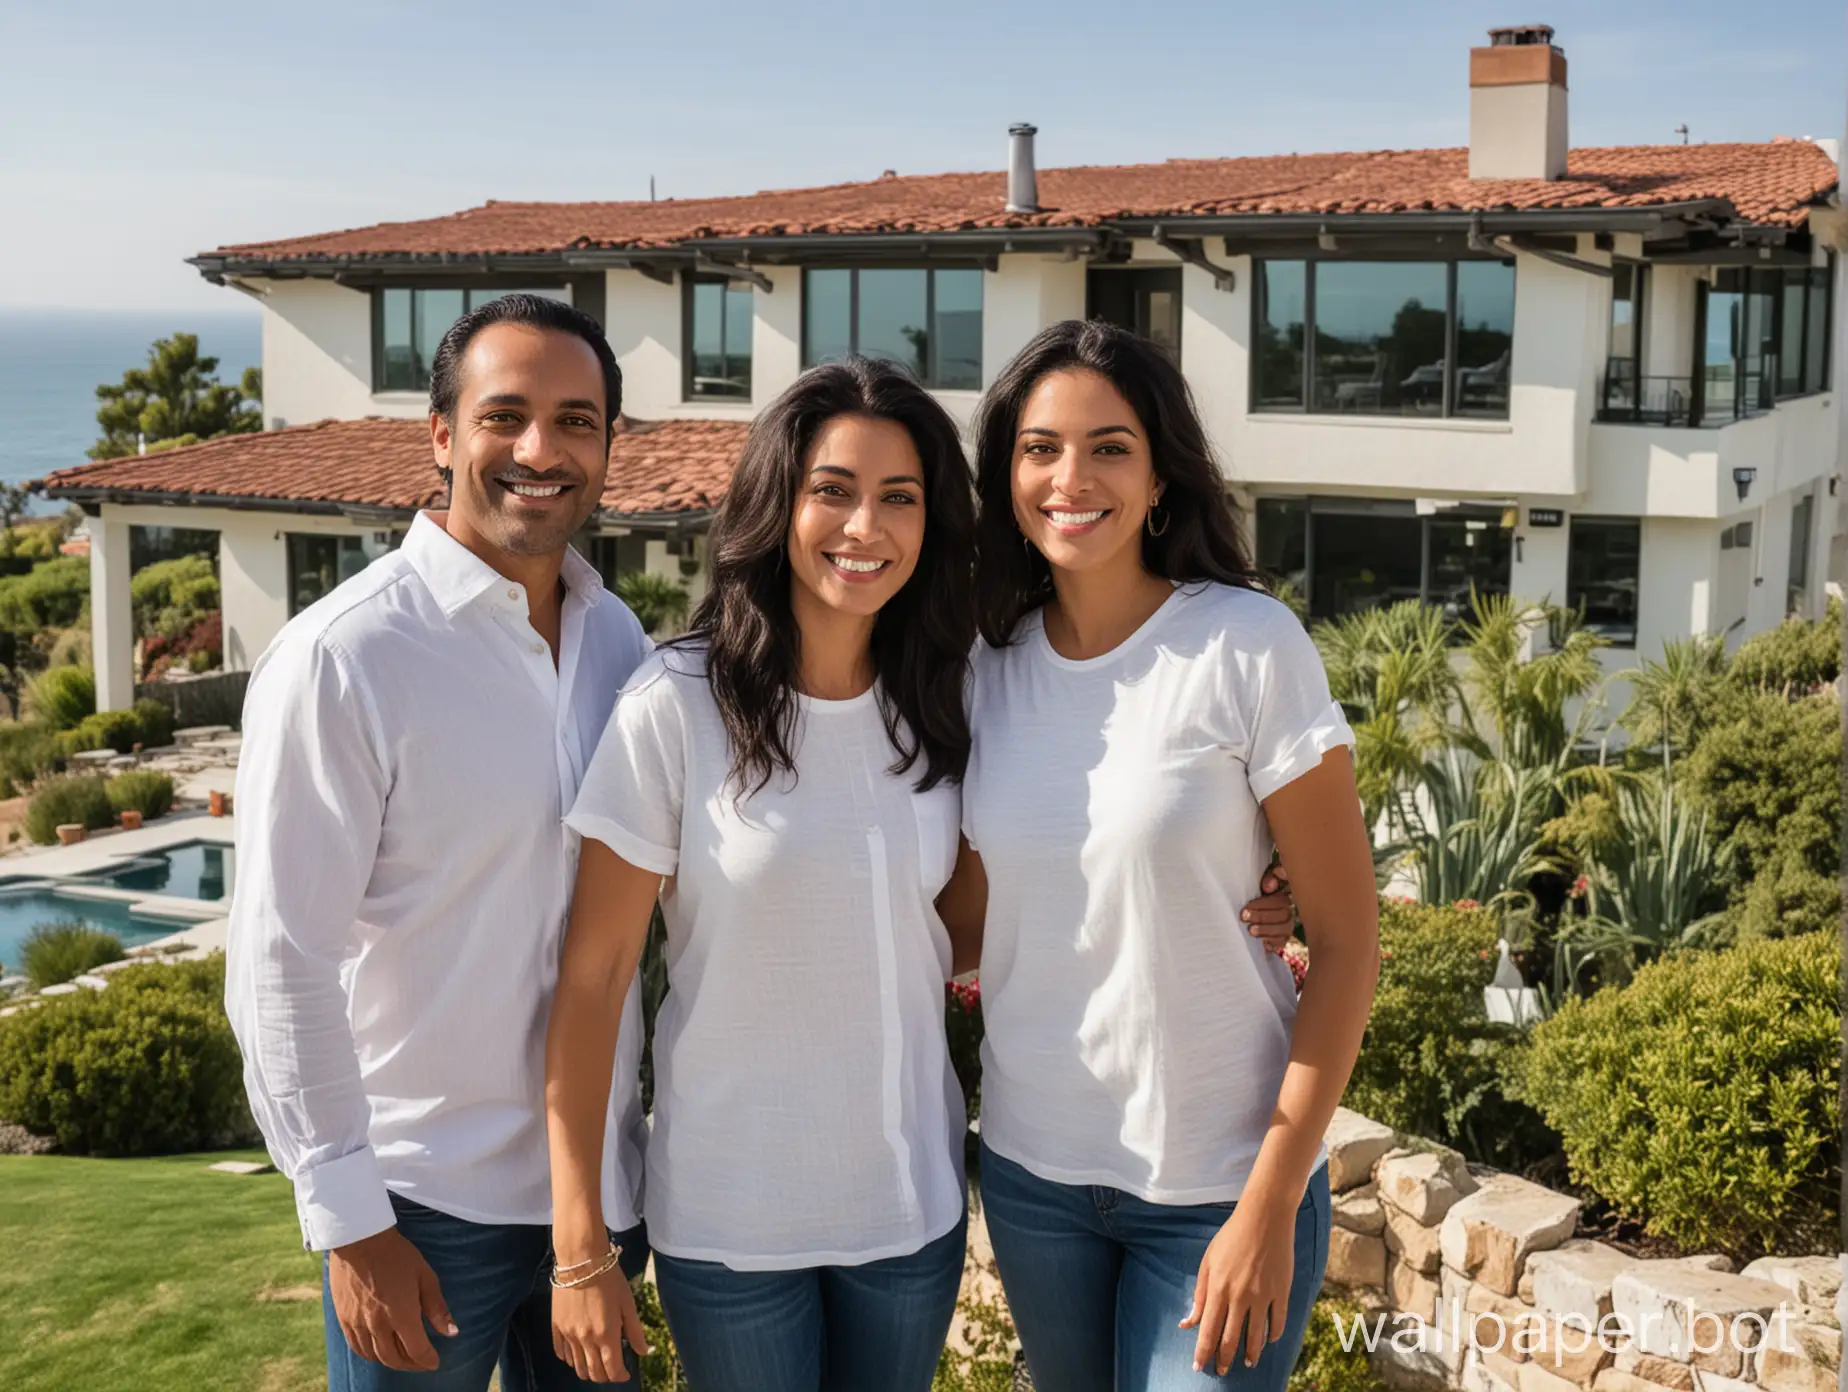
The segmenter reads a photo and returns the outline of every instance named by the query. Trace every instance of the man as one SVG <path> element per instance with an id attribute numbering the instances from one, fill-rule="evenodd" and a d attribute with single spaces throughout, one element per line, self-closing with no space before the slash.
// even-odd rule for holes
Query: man
<path id="1" fill-rule="evenodd" d="M 621 376 L 601 328 L 584 313 L 538 296 L 510 295 L 473 310 L 446 333 L 433 364 L 430 427 L 435 460 L 450 482 L 449 510 L 418 515 L 403 545 L 296 617 L 259 661 L 248 692 L 237 793 L 239 877 L 230 926 L 227 1008 L 243 1050 L 250 1102 L 278 1167 L 292 1179 L 306 1246 L 324 1253 L 324 1313 L 332 1392 L 483 1392 L 497 1363 L 504 1392 L 545 1392 L 584 1385 L 552 1349 L 549 1173 L 543 1097 L 544 1037 L 577 849 L 562 822 L 620 687 L 648 649 L 646 635 L 568 542 L 601 499 Z M 631 1278 L 647 1258 L 638 1212 L 640 1007 L 633 991 L 625 1009 L 606 1143 L 605 1209 Z M 642 1342 L 631 1300 L 624 1314 L 629 1345 Z"/>

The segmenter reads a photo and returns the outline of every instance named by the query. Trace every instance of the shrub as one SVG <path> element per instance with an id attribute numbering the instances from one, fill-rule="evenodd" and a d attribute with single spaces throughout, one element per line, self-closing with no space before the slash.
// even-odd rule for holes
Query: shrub
<path id="1" fill-rule="evenodd" d="M 1359 1307 L 1345 1300 L 1323 1297 L 1313 1305 L 1300 1357 L 1287 1382 L 1288 1392 L 1385 1392 L 1385 1385 L 1373 1371 L 1362 1339 L 1355 1332 L 1365 1317 Z M 1387 1337 L 1397 1329 L 1388 1318 L 1384 1324 Z M 1347 1331 L 1348 1347 L 1343 1346 L 1343 1330 Z"/>
<path id="2" fill-rule="evenodd" d="M 1682 766 L 1682 777 L 1698 805 L 1709 813 L 1709 830 L 1716 843 L 1728 846 L 1730 857 L 1719 874 L 1731 904 L 1739 904 L 1758 874 L 1793 854 L 1819 876 L 1839 874 L 1841 846 L 1841 710 L 1829 694 L 1790 700 L 1777 693 L 1758 692 L 1735 700 L 1727 718 L 1706 732 Z"/>
<path id="3" fill-rule="evenodd" d="M 90 564 L 86 557 L 60 557 L 39 564 L 27 574 L 0 579 L 0 629 L 26 639 L 45 630 L 71 627 L 87 609 L 90 585 Z"/>
<path id="4" fill-rule="evenodd" d="M 1840 1137 L 1838 1098 L 1841 1039 L 1839 995 L 1840 945 L 1832 935 L 1811 935 L 1665 959 L 1641 970 L 1632 984 L 1568 1003 L 1533 1031 L 1530 1044 L 1509 1059 L 1508 1085 L 1559 1130 L 1572 1175 L 1648 1230 L 1691 1249 L 1717 1249 L 1739 1258 L 1769 1249 L 1797 1252 L 1832 1250 Z"/>
<path id="5" fill-rule="evenodd" d="M 55 998 L 0 1023 L 0 1116 L 37 1134 L 54 1136 L 66 1152 L 112 1156 L 147 1155 L 216 1148 L 248 1139 L 253 1130 L 245 1101 L 240 1054 L 221 1005 L 224 985 L 222 956 L 184 969 L 160 964 L 137 965 L 114 974 L 108 989 Z"/>
<path id="6" fill-rule="evenodd" d="M 121 943 L 115 935 L 92 928 L 82 922 L 70 921 L 35 926 L 22 945 L 19 966 L 35 991 L 68 981 L 103 964 L 119 960 L 125 955 Z"/>
<path id="7" fill-rule="evenodd" d="M 661 575 L 632 570 L 617 577 L 614 586 L 616 595 L 635 615 L 645 632 L 652 634 L 669 622 L 677 622 L 687 614 L 690 596 L 684 584 Z"/>
<path id="8" fill-rule="evenodd" d="M 1742 644 L 1732 660 L 1730 679 L 1739 684 L 1794 694 L 1805 692 L 1839 677 L 1842 652 L 1841 600 L 1830 598 L 1826 619 L 1817 622 L 1791 618 Z"/>
<path id="9" fill-rule="evenodd" d="M 111 807 L 118 813 L 127 810 L 139 811 L 146 819 L 163 817 L 172 807 L 175 795 L 174 781 L 169 774 L 152 770 L 135 770 L 123 773 L 109 780 L 105 790 Z"/>
<path id="10" fill-rule="evenodd" d="M 171 708 L 158 700 L 144 699 L 136 703 L 134 710 L 139 726 L 139 741 L 145 750 L 171 744 L 174 727 L 174 717 Z"/>
<path id="11" fill-rule="evenodd" d="M 106 749 L 121 753 L 130 753 L 142 736 L 139 718 L 131 711 L 96 712 L 57 736 L 58 750 L 67 759 L 76 753 Z"/>
<path id="12" fill-rule="evenodd" d="M 1515 1032 L 1488 1020 L 1481 993 L 1495 969 L 1499 933 L 1495 916 L 1483 909 L 1431 906 L 1382 899 L 1380 906 L 1381 973 L 1366 1033 L 1343 1104 L 1389 1126 L 1460 1148 L 1469 1158 L 1510 1168 L 1551 1147 L 1529 1111 L 1504 1101 L 1499 1090 L 1499 1063 Z"/>
<path id="13" fill-rule="evenodd" d="M 207 611 L 219 606 L 219 586 L 212 558 L 201 553 L 158 562 L 143 567 L 130 581 L 134 632 L 142 637 L 157 633 L 172 639 L 184 633 Z"/>
<path id="14" fill-rule="evenodd" d="M 28 836 L 40 844 L 51 844 L 57 841 L 56 827 L 77 822 L 92 830 L 113 825 L 114 815 L 105 788 L 105 779 L 96 775 L 66 775 L 48 781 L 33 793 L 28 803 L 25 827 Z"/>
<path id="15" fill-rule="evenodd" d="M 0 722 L 0 796 L 11 797 L 18 795 L 56 764 L 61 755 L 60 738 L 36 722 Z"/>
<path id="16" fill-rule="evenodd" d="M 93 670 L 88 667 L 73 666 L 49 669 L 31 680 L 25 689 L 25 705 L 32 714 L 55 730 L 70 730 L 96 712 L 96 690 Z"/>

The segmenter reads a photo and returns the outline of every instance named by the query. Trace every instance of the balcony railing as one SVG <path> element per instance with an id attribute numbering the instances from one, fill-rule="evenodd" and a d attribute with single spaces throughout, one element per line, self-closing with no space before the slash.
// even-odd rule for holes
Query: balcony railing
<path id="1" fill-rule="evenodd" d="M 1634 359 L 1610 359 L 1600 383 L 1597 419 L 1602 422 L 1657 425 L 1675 427 L 1715 427 L 1769 412 L 1774 406 L 1777 377 L 1776 359 L 1766 356 L 1762 371 L 1740 372 L 1732 363 L 1706 368 L 1699 377 L 1638 375 Z"/>

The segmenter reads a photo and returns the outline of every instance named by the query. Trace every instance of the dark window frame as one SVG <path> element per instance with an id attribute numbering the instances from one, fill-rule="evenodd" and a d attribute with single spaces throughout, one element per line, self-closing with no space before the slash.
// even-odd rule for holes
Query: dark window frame
<path id="1" fill-rule="evenodd" d="M 1795 278 L 1806 288 L 1801 298 L 1803 320 L 1798 342 L 1801 357 L 1795 390 L 1783 390 L 1784 368 L 1781 352 L 1773 356 L 1776 366 L 1774 376 L 1760 363 L 1761 381 L 1757 389 L 1756 404 L 1740 415 L 1757 414 L 1780 403 L 1830 391 L 1834 313 L 1835 252 L 1829 251 L 1825 266 L 1745 266 L 1721 268 L 1723 272 L 1737 272 L 1738 288 L 1717 287 L 1704 278 L 1697 282 L 1690 385 L 1693 398 L 1692 420 L 1705 421 L 1705 383 L 1709 364 L 1706 353 L 1710 298 L 1715 289 L 1741 296 L 1742 304 L 1749 306 L 1754 295 L 1766 293 L 1758 287 L 1765 282 L 1770 284 L 1771 326 L 1764 339 L 1783 347 L 1785 326 L 1786 286 Z M 1822 363 L 1812 383 L 1809 360 L 1811 344 L 1810 319 L 1816 306 L 1818 282 L 1823 288 L 1823 332 L 1816 342 Z M 1736 395 L 1744 390 L 1749 352 L 1741 334 L 1730 359 Z"/>
<path id="2" fill-rule="evenodd" d="M 682 400 L 687 403 L 722 402 L 742 402 L 748 404 L 754 399 L 755 381 L 742 394 L 726 392 L 694 393 L 695 363 L 693 342 L 696 287 L 700 285 L 719 285 L 726 295 L 742 287 L 742 292 L 751 296 L 752 316 L 751 336 L 754 341 L 755 309 L 755 291 L 751 283 L 715 273 L 687 271 L 681 273 L 682 289 Z M 742 355 L 733 354 L 725 344 L 727 318 L 723 297 L 720 310 L 721 357 L 728 364 L 741 355 L 749 373 L 753 365 L 753 350 L 751 342 L 746 344 Z"/>
<path id="3" fill-rule="evenodd" d="M 860 333 L 860 272 L 864 270 L 900 270 L 921 271 L 926 274 L 925 307 L 928 360 L 921 385 L 932 391 L 982 391 L 981 387 L 942 386 L 939 357 L 941 345 L 936 323 L 936 276 L 939 271 L 965 271 L 986 269 L 977 265 L 923 264 L 862 265 L 858 264 L 814 263 L 802 267 L 801 307 L 802 319 L 799 338 L 799 363 L 803 371 L 817 364 L 809 360 L 810 273 L 816 271 L 845 271 L 850 273 L 848 304 L 849 353 L 858 353 Z M 980 313 L 986 323 L 986 284 L 984 280 Z M 978 358 L 978 379 L 986 364 Z"/>
<path id="4" fill-rule="evenodd" d="M 1580 527 L 1588 523 L 1593 530 L 1601 527 L 1614 528 L 1619 526 L 1634 528 L 1636 535 L 1636 573 L 1634 630 L 1626 642 L 1603 632 L 1611 648 L 1634 651 L 1640 638 L 1642 612 L 1642 517 L 1615 514 L 1574 514 L 1567 517 L 1567 575 L 1566 604 L 1568 608 L 1577 608 L 1573 590 L 1572 556 L 1574 539 Z"/>
<path id="5" fill-rule="evenodd" d="M 1363 498 L 1309 494 L 1265 494 L 1254 500 L 1250 515 L 1253 557 L 1261 555 L 1266 541 L 1261 534 L 1260 518 L 1267 504 L 1295 504 L 1301 507 L 1303 574 L 1300 595 L 1313 623 L 1334 617 L 1315 612 L 1318 593 L 1317 518 L 1332 515 L 1365 515 L 1370 513 L 1402 520 L 1415 519 L 1419 525 L 1419 600 L 1427 605 L 1440 603 L 1434 594 L 1433 529 L 1444 522 L 1479 522 L 1509 534 L 1507 592 L 1512 593 L 1515 550 L 1511 543 L 1519 529 L 1499 525 L 1508 510 L 1505 505 L 1465 501 L 1433 513 L 1418 513 L 1413 499 Z M 1464 641 L 1460 632 L 1454 641 Z"/>
<path id="6" fill-rule="evenodd" d="M 365 287 L 370 303 L 370 381 L 373 394 L 426 392 L 428 386 L 389 386 L 384 383 L 385 353 L 385 295 L 394 291 L 464 291 L 464 313 L 474 307 L 472 292 L 484 291 L 496 296 L 512 291 L 531 290 L 565 291 L 569 303 L 585 309 L 602 323 L 603 309 L 601 294 L 589 297 L 596 303 L 587 303 L 582 279 L 537 275 L 529 276 L 436 276 L 414 280 L 381 280 Z M 412 299 L 412 340 L 416 341 L 416 299 Z"/>
<path id="7" fill-rule="evenodd" d="M 1258 353 L 1247 353 L 1247 414 L 1325 416 L 1395 421 L 1418 419 L 1506 421 L 1510 419 L 1512 390 L 1508 409 L 1497 414 L 1480 411 L 1462 412 L 1456 408 L 1457 266 L 1463 262 L 1500 263 L 1515 270 L 1515 307 L 1519 305 L 1518 259 L 1499 255 L 1433 255 L 1401 252 L 1369 253 L 1363 246 L 1350 253 L 1314 253 L 1307 250 L 1288 255 L 1253 257 L 1253 294 L 1248 343 L 1255 348 L 1265 316 L 1262 265 L 1270 261 L 1304 262 L 1303 320 L 1304 324 L 1302 404 L 1293 406 L 1258 403 Z M 1319 410 L 1313 405 L 1316 398 L 1317 266 L 1359 262 L 1440 265 L 1445 268 L 1445 363 L 1438 416 L 1422 417 L 1386 412 L 1335 412 Z M 1513 332 L 1510 328 L 1509 376 L 1512 387 Z"/>

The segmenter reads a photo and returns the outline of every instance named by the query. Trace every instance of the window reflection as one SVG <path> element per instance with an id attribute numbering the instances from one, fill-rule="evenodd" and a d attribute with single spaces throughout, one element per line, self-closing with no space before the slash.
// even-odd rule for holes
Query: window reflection
<path id="1" fill-rule="evenodd" d="M 1513 335 L 1514 301 L 1514 267 L 1500 261 L 1464 261 L 1456 266 L 1456 342 L 1457 366 L 1452 399 L 1453 415 L 1505 418 L 1509 408 L 1509 373 Z"/>
<path id="2" fill-rule="evenodd" d="M 1322 411 L 1433 415 L 1441 413 L 1444 386 L 1446 277 L 1443 265 L 1434 263 L 1364 262 L 1328 262 L 1316 266 L 1315 353 L 1315 409 Z"/>
<path id="3" fill-rule="evenodd" d="M 854 272 L 847 270 L 812 270 L 805 272 L 804 339 L 804 366 L 845 358 L 853 351 L 852 294 Z"/>
<path id="4" fill-rule="evenodd" d="M 523 293 L 570 303 L 570 293 L 563 288 L 455 289 L 388 287 L 374 292 L 374 317 L 376 346 L 374 390 L 427 390 L 437 351 L 446 332 L 462 314 L 510 294 Z"/>
<path id="5" fill-rule="evenodd" d="M 289 533 L 287 539 L 290 615 L 295 615 L 329 593 L 340 584 L 358 574 L 369 564 L 395 547 L 399 538 L 392 533 L 388 542 L 381 543 L 373 533 L 362 536 Z"/>
<path id="6" fill-rule="evenodd" d="M 1573 607 L 1583 606 L 1586 628 L 1607 638 L 1616 646 L 1634 647 L 1637 634 L 1637 604 L 1640 574 L 1640 521 L 1635 519 L 1572 518 L 1568 549 L 1567 604 Z"/>
<path id="7" fill-rule="evenodd" d="M 751 390 L 752 289 L 749 283 L 719 277 L 695 276 L 686 285 L 688 333 L 687 380 L 686 393 L 689 398 L 718 398 L 749 399 Z"/>
<path id="8" fill-rule="evenodd" d="M 885 358 L 902 366 L 927 387 L 978 390 L 982 383 L 982 271 L 969 269 L 876 268 L 859 270 L 822 269 L 805 271 L 804 367 L 854 354 Z"/>
<path id="9" fill-rule="evenodd" d="M 982 272 L 978 270 L 947 270 L 934 272 L 934 341 L 937 357 L 933 375 L 935 385 L 941 388 L 979 390 L 982 384 Z"/>
<path id="10" fill-rule="evenodd" d="M 1422 519 L 1413 514 L 1408 503 L 1404 512 L 1313 512 L 1312 517 L 1314 570 L 1311 579 L 1311 610 L 1313 617 L 1331 619 L 1421 596 L 1422 544 Z"/>
<path id="11" fill-rule="evenodd" d="M 1256 400 L 1259 407 L 1299 408 L 1303 405 L 1304 379 L 1306 264 L 1301 261 L 1271 261 L 1259 263 L 1258 288 L 1260 307 L 1258 327 Z"/>
<path id="12" fill-rule="evenodd" d="M 888 358 L 908 368 L 921 382 L 928 379 L 929 364 L 928 299 L 927 270 L 877 269 L 858 272 L 857 349 L 862 355 Z"/>

